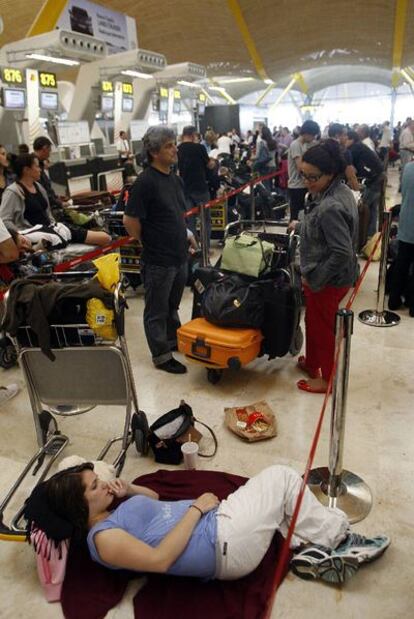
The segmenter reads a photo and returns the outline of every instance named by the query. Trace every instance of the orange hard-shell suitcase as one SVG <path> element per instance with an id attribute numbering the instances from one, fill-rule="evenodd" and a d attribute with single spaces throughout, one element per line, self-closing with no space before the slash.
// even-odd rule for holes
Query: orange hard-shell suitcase
<path id="1" fill-rule="evenodd" d="M 178 329 L 177 334 L 178 350 L 188 358 L 201 364 L 210 370 L 220 370 L 216 373 L 210 371 L 208 375 L 210 382 L 218 382 L 221 372 L 225 368 L 238 369 L 256 358 L 260 352 L 263 337 L 260 329 L 242 328 L 223 328 L 210 323 L 203 318 L 196 318 Z"/>

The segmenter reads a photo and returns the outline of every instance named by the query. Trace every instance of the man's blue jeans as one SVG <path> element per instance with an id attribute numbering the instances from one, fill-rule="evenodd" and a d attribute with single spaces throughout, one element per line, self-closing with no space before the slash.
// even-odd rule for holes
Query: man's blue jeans
<path id="1" fill-rule="evenodd" d="M 145 290 L 144 328 L 147 340 L 152 356 L 154 365 L 161 365 L 172 358 L 171 350 L 177 345 L 177 339 L 176 332 L 180 325 L 178 310 L 187 279 L 187 261 L 179 266 L 162 266 L 150 264 L 143 265 L 141 272 Z"/>
<path id="2" fill-rule="evenodd" d="M 210 200 L 210 195 L 207 190 L 204 192 L 197 192 L 186 193 L 186 199 L 188 211 L 189 210 L 207 202 Z M 211 213 L 209 208 L 205 210 L 206 219 L 205 217 L 207 231 L 206 236 L 208 240 L 208 249 L 210 245 L 211 229 Z M 187 218 L 187 225 L 197 239 L 198 237 L 196 229 L 196 225 L 197 215 L 192 215 Z"/>
<path id="3" fill-rule="evenodd" d="M 381 174 L 381 177 L 373 183 L 368 186 L 366 185 L 364 189 L 363 195 L 363 199 L 367 206 L 368 206 L 370 215 L 367 233 L 368 237 L 372 236 L 377 232 L 378 228 L 378 221 L 377 223 L 379 204 L 384 178 Z"/>

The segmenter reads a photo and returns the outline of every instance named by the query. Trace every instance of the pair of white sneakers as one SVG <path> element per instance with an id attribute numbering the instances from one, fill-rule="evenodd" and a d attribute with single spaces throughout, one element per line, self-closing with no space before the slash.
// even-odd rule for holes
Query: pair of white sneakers
<path id="1" fill-rule="evenodd" d="M 15 396 L 16 396 L 20 389 L 18 384 L 13 383 L 6 386 L 0 386 L 0 406 L 2 405 Z"/>

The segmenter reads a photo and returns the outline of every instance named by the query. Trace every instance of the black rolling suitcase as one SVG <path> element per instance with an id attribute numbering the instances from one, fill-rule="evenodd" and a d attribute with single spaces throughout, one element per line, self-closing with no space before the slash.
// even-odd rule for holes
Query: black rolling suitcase
<path id="1" fill-rule="evenodd" d="M 286 275 L 282 274 L 271 280 L 267 280 L 263 289 L 265 297 L 264 310 L 264 320 L 262 326 L 262 331 L 264 338 L 261 351 L 271 359 L 284 356 L 288 353 L 297 354 L 302 345 L 303 337 L 300 326 L 300 315 L 301 309 L 300 296 L 294 285 Z"/>

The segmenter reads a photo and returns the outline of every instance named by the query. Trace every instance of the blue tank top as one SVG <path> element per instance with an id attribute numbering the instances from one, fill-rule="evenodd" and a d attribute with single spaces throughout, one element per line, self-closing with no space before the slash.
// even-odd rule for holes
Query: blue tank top
<path id="1" fill-rule="evenodd" d="M 94 541 L 94 537 L 98 532 L 113 528 L 122 529 L 146 544 L 155 548 L 186 513 L 193 500 L 185 500 L 168 502 L 156 500 L 148 497 L 137 495 L 126 500 L 104 520 L 95 525 L 89 532 L 87 539 L 90 554 L 93 560 L 112 569 L 122 569 L 107 564 L 100 559 Z M 171 566 L 167 573 L 172 575 L 197 577 L 209 579 L 214 577 L 216 569 L 216 556 L 215 549 L 217 534 L 216 509 L 204 515 L 198 522 L 184 551 Z"/>

